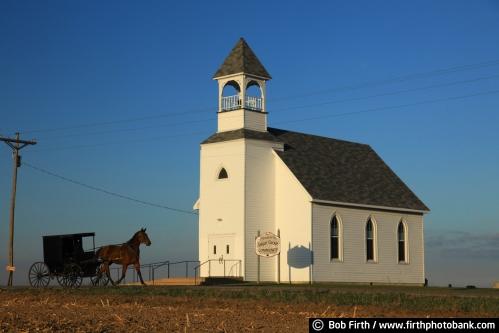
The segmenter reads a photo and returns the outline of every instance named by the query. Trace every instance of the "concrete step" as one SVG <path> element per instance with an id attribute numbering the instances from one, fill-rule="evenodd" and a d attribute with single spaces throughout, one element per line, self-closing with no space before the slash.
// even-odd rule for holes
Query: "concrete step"
<path id="1" fill-rule="evenodd" d="M 241 277 L 225 277 L 221 276 L 223 277 L 207 277 L 203 279 L 205 280 L 199 284 L 204 285 L 214 285 L 233 284 L 239 284 L 244 282 L 243 278 Z"/>
<path id="2" fill-rule="evenodd" d="M 204 282 L 205 278 L 199 278 L 195 279 L 192 277 L 188 277 L 190 278 L 170 278 L 156 279 L 153 281 L 146 281 L 144 282 L 148 285 L 162 286 L 165 285 L 176 285 L 181 286 L 186 285 L 184 286 L 191 285 L 198 285 Z M 132 283 L 126 283 L 126 285 L 140 285 L 140 282 L 134 282 Z"/>
<path id="3" fill-rule="evenodd" d="M 195 279 L 192 277 L 188 277 L 190 278 L 174 278 L 156 279 L 153 284 L 156 285 L 198 285 L 204 282 L 204 278 L 199 278 Z M 153 281 L 148 281 L 151 282 Z"/>

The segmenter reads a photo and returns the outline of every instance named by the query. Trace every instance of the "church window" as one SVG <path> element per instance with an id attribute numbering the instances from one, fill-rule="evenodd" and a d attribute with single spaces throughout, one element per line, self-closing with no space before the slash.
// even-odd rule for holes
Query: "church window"
<path id="1" fill-rule="evenodd" d="M 367 222 L 365 229 L 366 243 L 366 260 L 369 261 L 374 261 L 376 260 L 375 255 L 376 237 L 376 233 L 375 226 L 371 218 Z"/>
<path id="2" fill-rule="evenodd" d="M 219 171 L 218 178 L 219 179 L 226 179 L 228 178 L 228 174 L 225 168 L 223 168 Z"/>
<path id="3" fill-rule="evenodd" d="M 332 219 L 330 225 L 330 256 L 331 260 L 341 260 L 341 227 L 340 222 L 335 214 Z"/>
<path id="4" fill-rule="evenodd" d="M 256 111 L 261 111 L 263 110 L 263 106 L 262 91 L 260 85 L 255 81 L 251 81 L 247 83 L 245 102 L 245 107 L 248 109 Z"/>
<path id="5" fill-rule="evenodd" d="M 398 261 L 401 262 L 407 262 L 406 243 L 406 236 L 407 238 L 406 232 L 406 228 L 404 222 L 401 221 L 398 225 L 397 236 L 398 234 Z"/>
<path id="6" fill-rule="evenodd" d="M 241 90 L 238 83 L 232 80 L 227 82 L 224 86 L 222 91 L 221 102 L 221 111 L 229 111 L 241 108 L 240 91 Z"/>

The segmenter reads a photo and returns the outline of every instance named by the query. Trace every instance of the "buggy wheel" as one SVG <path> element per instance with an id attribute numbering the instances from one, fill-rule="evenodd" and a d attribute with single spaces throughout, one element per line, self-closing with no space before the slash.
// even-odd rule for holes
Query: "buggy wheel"
<path id="1" fill-rule="evenodd" d="M 61 287 L 66 288 L 67 286 L 67 279 L 64 273 L 59 273 L 56 277 L 57 281 Z"/>
<path id="2" fill-rule="evenodd" d="M 97 266 L 95 274 L 92 278 L 91 276 L 91 281 L 93 286 L 106 286 L 109 282 L 109 280 L 107 276 L 104 272 L 101 271 L 102 265 L 102 264 L 98 266 Z"/>
<path id="3" fill-rule="evenodd" d="M 74 264 L 69 264 L 65 266 L 64 271 L 62 274 L 57 276 L 57 280 L 62 287 L 69 288 L 77 288 L 81 286 L 82 280 L 82 271 L 79 265 L 72 263 Z"/>
<path id="4" fill-rule="evenodd" d="M 49 269 L 45 263 L 43 262 L 36 262 L 30 267 L 28 277 L 29 277 L 29 281 L 31 286 L 36 288 L 41 287 L 45 287 L 49 284 L 50 280 L 50 273 Z"/>

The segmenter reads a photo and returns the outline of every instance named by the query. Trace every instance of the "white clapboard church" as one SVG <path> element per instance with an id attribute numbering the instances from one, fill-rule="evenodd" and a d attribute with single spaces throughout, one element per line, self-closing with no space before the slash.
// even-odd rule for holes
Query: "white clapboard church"
<path id="1" fill-rule="evenodd" d="M 423 285 L 425 280 L 424 259 L 423 218 L 429 210 L 425 205 L 383 161 L 369 145 L 268 127 L 266 100 L 266 83 L 271 77 L 244 39 L 240 39 L 212 78 L 218 82 L 219 92 L 218 97 L 219 103 L 217 131 L 200 144 L 200 196 L 194 207 L 199 211 L 199 255 L 201 276 L 240 276 L 246 281 L 276 281 L 297 283 L 329 282 Z M 280 234 L 281 248 L 280 257 L 260 258 L 255 254 L 255 237 L 266 232 Z M 229 96 L 224 93 L 230 87 L 235 93 Z"/>

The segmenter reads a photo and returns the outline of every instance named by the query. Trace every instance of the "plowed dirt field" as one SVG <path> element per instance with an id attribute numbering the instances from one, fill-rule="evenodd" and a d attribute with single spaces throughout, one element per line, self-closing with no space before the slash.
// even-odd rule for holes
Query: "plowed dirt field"
<path id="1" fill-rule="evenodd" d="M 290 287 L 270 286 L 178 287 L 149 287 L 131 287 L 81 288 L 77 290 L 66 290 L 57 288 L 39 289 L 22 288 L 0 289 L 0 331 L 5 332 L 242 332 L 246 331 L 277 332 L 308 332 L 308 317 L 499 317 L 499 292 L 492 290 L 450 290 L 435 288 L 344 287 Z"/>

